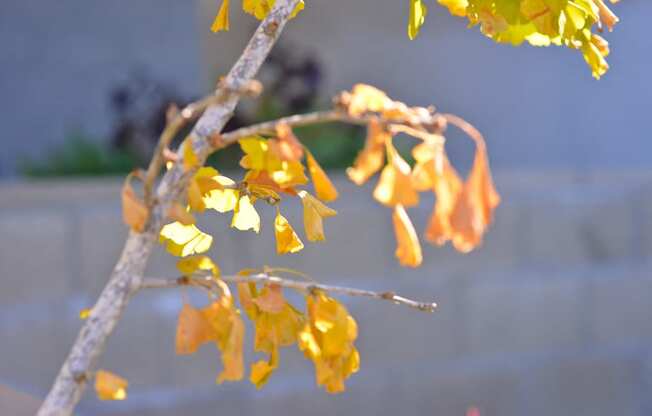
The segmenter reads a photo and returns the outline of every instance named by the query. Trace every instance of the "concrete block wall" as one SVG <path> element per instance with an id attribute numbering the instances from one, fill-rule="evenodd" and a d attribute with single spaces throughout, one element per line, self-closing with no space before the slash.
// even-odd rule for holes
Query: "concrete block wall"
<path id="1" fill-rule="evenodd" d="M 179 291 L 153 291 L 135 297 L 112 338 L 100 365 L 130 379 L 129 399 L 122 403 L 103 403 L 88 393 L 80 406 L 80 415 L 92 415 L 335 414 L 389 415 L 398 412 L 413 414 L 464 415 L 468 407 L 477 406 L 483 415 L 648 415 L 652 410 L 652 301 L 652 172 L 594 174 L 505 172 L 495 176 L 504 201 L 482 248 L 467 255 L 424 245 L 425 265 L 417 270 L 402 269 L 395 263 L 390 213 L 372 200 L 369 188 L 357 189 L 340 176 L 334 177 L 343 197 L 334 204 L 340 215 L 326 221 L 327 242 L 321 245 L 309 244 L 302 255 L 276 257 L 271 226 L 273 212 L 262 207 L 263 227 L 260 237 L 228 229 L 229 216 L 209 215 L 201 224 L 216 236 L 212 253 L 226 273 L 248 266 L 285 265 L 306 271 L 325 282 L 379 290 L 393 290 L 419 299 L 436 299 L 441 310 L 431 315 L 363 299 L 342 299 L 359 322 L 362 370 L 349 380 L 349 392 L 331 397 L 314 386 L 312 366 L 294 349 L 282 352 L 281 367 L 262 392 L 245 383 L 217 386 L 213 382 L 221 367 L 217 352 L 207 347 L 191 358 L 174 356 L 174 321 L 182 302 Z M 92 305 L 119 254 L 126 231 L 120 220 L 119 179 L 0 184 L 0 336 L 1 340 L 0 383 L 42 398 L 80 328 L 78 310 Z M 164 276 L 174 275 L 174 260 L 160 247 L 152 258 L 148 274 Z M 410 212 L 418 228 L 423 228 L 432 203 L 427 200 Z M 301 230 L 300 205 L 282 204 L 283 213 Z M 190 292 L 191 298 L 199 303 L 201 298 Z"/>

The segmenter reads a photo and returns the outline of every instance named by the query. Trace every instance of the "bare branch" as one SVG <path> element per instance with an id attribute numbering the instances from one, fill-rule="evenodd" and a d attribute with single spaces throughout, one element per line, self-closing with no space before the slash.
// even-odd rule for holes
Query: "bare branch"
<path id="1" fill-rule="evenodd" d="M 87 384 L 89 377 L 105 347 L 108 338 L 114 329 L 131 297 L 140 286 L 146 265 L 170 206 L 186 190 L 188 178 L 180 163 L 176 163 L 174 167 L 166 172 L 157 190 L 156 203 L 150 204 L 150 215 L 148 224 L 142 233 L 130 232 L 120 257 L 107 284 L 93 308 L 89 318 L 85 321 L 71 350 L 38 412 L 38 416 L 67 416 L 72 414 Z M 255 32 L 246 48 L 220 86 L 213 97 L 207 99 L 207 107 L 198 121 L 188 139 L 198 157 L 198 161 L 203 164 L 211 149 L 210 137 L 219 132 L 230 118 L 244 88 L 252 80 L 280 34 L 299 0 L 278 0 Z M 155 155 L 149 178 L 156 177 L 160 168 L 163 150 L 169 140 L 166 135 Z M 176 126 L 172 126 L 167 134 L 174 136 Z M 147 179 L 150 196 L 153 180 Z M 179 162 L 184 155 L 178 155 Z"/>
<path id="2" fill-rule="evenodd" d="M 331 293 L 335 293 L 350 296 L 367 297 L 375 299 L 386 300 L 401 305 L 427 312 L 434 312 L 438 305 L 433 302 L 423 302 L 417 301 L 400 296 L 392 292 L 378 292 L 367 290 L 338 286 L 328 285 L 311 282 L 306 282 L 263 274 L 255 274 L 253 275 L 238 275 L 220 276 L 220 279 L 226 282 L 237 283 L 245 282 L 268 283 L 272 283 L 284 287 L 300 291 L 304 293 L 310 293 L 316 290 Z M 183 276 L 176 278 L 144 278 L 140 287 L 144 289 L 161 288 L 171 288 L 190 285 L 193 286 L 206 287 L 207 283 L 211 281 L 212 277 L 193 277 Z"/>

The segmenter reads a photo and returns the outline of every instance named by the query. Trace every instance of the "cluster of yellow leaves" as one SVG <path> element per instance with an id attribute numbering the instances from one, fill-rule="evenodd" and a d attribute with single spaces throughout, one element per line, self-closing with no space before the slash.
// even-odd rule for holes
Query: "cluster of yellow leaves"
<path id="1" fill-rule="evenodd" d="M 433 192 L 436 196 L 436 203 L 425 232 L 426 239 L 433 244 L 441 245 L 450 240 L 458 251 L 468 252 L 480 244 L 484 233 L 492 221 L 492 214 L 500 199 L 493 185 L 485 145 L 481 137 L 476 137 L 476 151 L 474 163 L 467 180 L 463 182 L 448 160 L 444 146 L 445 138 L 421 129 L 412 134 L 422 142 L 412 148 L 412 154 L 416 162 L 413 168 L 406 162 L 394 146 L 391 127 L 393 120 L 404 122 L 419 117 L 427 109 L 406 107 L 403 103 L 394 102 L 381 91 L 367 85 L 356 85 L 350 94 L 345 95 L 343 103 L 351 116 L 371 116 L 365 146 L 346 173 L 354 183 L 361 185 L 383 168 L 373 194 L 374 198 L 382 204 L 393 209 L 393 222 L 397 243 L 396 256 L 403 266 L 416 267 L 422 263 L 422 252 L 418 236 L 405 208 L 416 206 L 419 202 L 419 192 Z"/>
<path id="2" fill-rule="evenodd" d="M 263 387 L 279 364 L 279 348 L 298 344 L 300 350 L 315 363 L 317 384 L 323 385 L 329 393 L 344 392 L 344 380 L 359 368 L 359 355 L 353 344 L 357 336 L 357 326 L 345 307 L 333 299 L 321 293 L 312 294 L 307 297 L 307 315 L 294 307 L 284 297 L 281 287 L 275 284 L 265 284 L 260 291 L 254 282 L 238 283 L 239 302 L 254 326 L 254 351 L 267 354 L 267 358 L 254 362 L 251 366 L 248 380 L 258 388 Z M 193 354 L 204 344 L 213 342 L 221 352 L 223 370 L 216 382 L 241 380 L 244 375 L 243 353 L 244 325 L 240 312 L 235 306 L 228 286 L 213 274 L 222 292 L 221 296 L 203 308 L 197 308 L 185 303 L 179 314 L 176 335 L 176 354 Z M 213 270 L 217 267 L 207 257 L 198 256 L 179 268 L 191 273 L 201 270 Z M 253 270 L 242 270 L 239 275 L 246 276 Z"/>
<path id="3" fill-rule="evenodd" d="M 594 77 L 599 78 L 609 69 L 605 59 L 609 52 L 608 42 L 593 30 L 597 27 L 600 32 L 605 25 L 610 32 L 618 21 L 617 16 L 609 9 L 604 0 L 437 0 L 440 4 L 448 8 L 451 14 L 467 18 L 471 25 L 479 25 L 482 33 L 498 42 L 509 43 L 518 45 L 526 41 L 535 46 L 561 45 L 580 50 L 591 69 Z M 427 10 L 422 0 L 410 0 L 410 17 L 408 25 L 408 34 L 411 39 L 415 37 L 419 29 L 424 22 Z M 610 0 L 614 4 L 620 0 Z"/>
<path id="4" fill-rule="evenodd" d="M 242 5 L 243 11 L 254 16 L 260 20 L 264 19 L 272 9 L 275 3 L 275 0 L 243 0 Z M 214 32 L 229 30 L 229 16 L 230 0 L 223 0 L 218 12 L 210 29 Z M 305 5 L 303 0 L 301 0 L 297 5 L 291 14 L 291 18 L 293 18 L 303 9 Z"/>
<path id="5" fill-rule="evenodd" d="M 279 285 L 267 285 L 259 292 L 254 283 L 239 283 L 238 288 L 240 302 L 254 326 L 254 351 L 270 354 L 268 359 L 255 362 L 251 367 L 250 380 L 257 388 L 261 388 L 268 381 L 271 374 L 279 366 L 279 348 L 296 344 L 298 334 L 304 322 L 303 314 L 286 301 Z"/>
<path id="6" fill-rule="evenodd" d="M 337 393 L 345 390 L 344 381 L 352 374 L 358 371 L 360 360 L 359 353 L 353 344 L 357 336 L 357 325 L 344 306 L 334 299 L 323 293 L 319 292 L 307 297 L 307 304 L 308 320 L 299 335 L 299 347 L 314 364 L 317 384 L 325 387 L 326 391 L 330 393 Z"/>

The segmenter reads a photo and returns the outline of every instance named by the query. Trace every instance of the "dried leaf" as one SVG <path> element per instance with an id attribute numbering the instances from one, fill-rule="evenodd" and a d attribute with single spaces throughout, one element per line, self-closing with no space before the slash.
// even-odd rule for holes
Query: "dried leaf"
<path id="1" fill-rule="evenodd" d="M 253 301 L 261 311 L 271 313 L 277 314 L 281 312 L 285 306 L 286 302 L 281 290 L 281 286 L 274 284 L 269 284 L 264 287 L 259 296 L 253 299 Z"/>
<path id="2" fill-rule="evenodd" d="M 301 191 L 297 194 L 301 197 L 304 211 L 304 228 L 309 241 L 324 241 L 325 239 L 323 227 L 323 218 L 334 216 L 338 213 L 325 205 L 305 191 Z"/>
<path id="3" fill-rule="evenodd" d="M 220 274 L 220 270 L 218 266 L 208 256 L 202 255 L 195 255 L 197 256 L 192 256 L 181 259 L 177 262 L 177 269 L 185 276 L 189 276 L 193 274 L 198 271 L 210 271 L 214 277 L 218 277 Z"/>
<path id="4" fill-rule="evenodd" d="M 353 166 L 347 169 L 347 174 L 352 181 L 358 185 L 362 185 L 372 176 L 382 168 L 385 158 L 385 143 L 391 139 L 391 135 L 385 130 L 377 118 L 373 118 L 369 121 L 367 135 L 364 148 L 358 155 L 355 160 Z"/>
<path id="5" fill-rule="evenodd" d="M 374 191 L 373 195 L 375 199 L 384 205 L 392 207 L 400 204 L 407 207 L 417 205 L 419 201 L 419 195 L 412 185 L 411 170 L 409 165 L 400 155 L 389 140 L 387 144 L 388 163 L 382 172 L 378 183 Z"/>
<path id="6" fill-rule="evenodd" d="M 407 213 L 402 205 L 396 205 L 392 216 L 397 245 L 395 254 L 401 265 L 409 267 L 417 267 L 423 262 L 422 253 L 417 234 L 411 221 Z"/>
<path id="7" fill-rule="evenodd" d="M 100 400 L 123 400 L 128 396 L 126 391 L 128 384 L 127 380 L 108 371 L 104 370 L 97 370 L 95 377 L 95 390 L 97 395 Z"/>
<path id="8" fill-rule="evenodd" d="M 277 254 L 281 255 L 289 253 L 295 253 L 303 249 L 304 245 L 294 230 L 285 217 L 282 216 L 278 210 L 277 213 L 274 224 L 276 242 Z"/>
<path id="9" fill-rule="evenodd" d="M 441 167 L 435 176 L 434 183 L 434 191 L 436 195 L 436 202 L 428 223 L 425 234 L 426 239 L 433 244 L 442 245 L 453 237 L 453 230 L 450 221 L 451 216 L 463 184 L 457 173 L 450 163 L 444 152 L 441 159 Z"/>
<path id="10" fill-rule="evenodd" d="M 492 221 L 493 211 L 500 202 L 500 197 L 494 188 L 484 142 L 479 139 L 476 143 L 476 152 L 473 166 L 454 207 L 451 217 L 451 225 L 453 229 L 453 244 L 458 251 L 468 252 L 480 244 L 484 233 Z"/>
<path id="11" fill-rule="evenodd" d="M 311 175 L 316 194 L 318 198 L 326 202 L 330 202 L 336 200 L 338 196 L 338 192 L 333 184 L 321 167 L 310 152 L 307 152 L 307 163 L 308 169 Z"/>
<path id="12" fill-rule="evenodd" d="M 300 161 L 303 157 L 304 152 L 302 144 L 294 134 L 290 126 L 286 123 L 277 123 L 275 129 L 276 129 L 277 139 L 269 140 L 270 149 L 279 159 L 287 161 Z"/>
<path id="13" fill-rule="evenodd" d="M 143 231 L 147 222 L 149 214 L 147 207 L 137 196 L 131 186 L 130 181 L 131 176 L 128 176 L 123 186 L 121 195 L 122 201 L 122 207 L 123 221 L 134 231 L 140 233 Z"/>
<path id="14" fill-rule="evenodd" d="M 205 318 L 201 311 L 186 303 L 183 306 L 179 314 L 176 332 L 176 354 L 181 355 L 193 354 L 198 350 L 200 346 L 214 339 L 213 330 L 211 326 Z"/>
<path id="15" fill-rule="evenodd" d="M 188 209 L 178 202 L 173 202 L 168 212 L 168 217 L 173 220 L 187 226 L 195 223 L 195 219 L 193 215 L 189 211 Z"/>
<path id="16" fill-rule="evenodd" d="M 365 84 L 357 84 L 352 88 L 350 99 L 348 106 L 348 111 L 351 116 L 358 117 L 368 112 L 382 112 L 392 101 L 384 92 L 372 86 Z"/>

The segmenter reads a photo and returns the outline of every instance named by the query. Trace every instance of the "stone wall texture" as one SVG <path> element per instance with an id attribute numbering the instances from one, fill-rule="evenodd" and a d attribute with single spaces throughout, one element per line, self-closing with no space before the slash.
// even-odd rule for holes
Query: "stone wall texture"
<path id="1" fill-rule="evenodd" d="M 176 290 L 144 292 L 133 299 L 109 344 L 100 365 L 130 379 L 129 400 L 119 403 L 103 403 L 88 393 L 80 406 L 79 415 L 327 415 L 344 414 L 377 415 L 407 414 L 462 415 L 473 406 L 484 416 L 554 415 L 559 416 L 644 416 L 652 413 L 652 172 L 581 175 L 563 172 L 531 173 L 511 171 L 496 174 L 496 183 L 505 200 L 482 248 L 464 256 L 449 248 L 424 247 L 426 260 L 422 269 L 404 270 L 395 263 L 390 213 L 372 200 L 368 189 L 357 189 L 341 177 L 335 179 L 344 197 L 333 204 L 340 214 L 326 223 L 327 243 L 309 245 L 300 256 L 275 257 L 272 227 L 273 210 L 263 210 L 263 227 L 260 237 L 227 229 L 228 216 L 208 215 L 203 224 L 217 235 L 212 254 L 227 274 L 246 266 L 285 265 L 310 272 L 322 282 L 397 292 L 420 299 L 436 299 L 441 309 L 432 315 L 365 299 L 342 298 L 360 324 L 361 371 L 350 379 L 347 393 L 331 397 L 314 385 L 312 368 L 294 348 L 283 352 L 281 367 L 261 392 L 246 382 L 217 386 L 213 382 L 221 367 L 217 352 L 208 347 L 191 357 L 174 356 L 175 318 L 182 304 L 182 294 Z M 0 340 L 0 383 L 40 398 L 45 394 L 80 327 L 79 310 L 92 305 L 119 254 L 126 231 L 120 220 L 119 180 L 99 181 L 0 183 Z M 150 263 L 150 275 L 173 276 L 173 259 L 159 248 Z M 431 206 L 425 201 L 410 213 L 422 228 Z M 285 209 L 291 222 L 300 224 L 299 205 Z"/>

